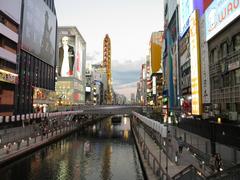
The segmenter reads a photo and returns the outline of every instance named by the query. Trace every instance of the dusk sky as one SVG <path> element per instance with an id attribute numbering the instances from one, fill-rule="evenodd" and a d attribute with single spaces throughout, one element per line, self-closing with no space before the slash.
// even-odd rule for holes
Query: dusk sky
<path id="1" fill-rule="evenodd" d="M 87 63 L 101 63 L 103 58 L 102 56 L 103 40 L 106 34 L 110 35 L 112 46 L 112 76 L 114 90 L 119 93 L 126 95 L 129 99 L 131 92 L 136 93 L 136 85 L 140 75 L 141 64 L 145 62 L 146 56 L 149 52 L 149 40 L 153 31 L 158 31 L 163 29 L 163 0 L 67 0 L 56 0 L 55 2 L 59 26 L 76 26 L 84 38 L 87 44 Z"/>

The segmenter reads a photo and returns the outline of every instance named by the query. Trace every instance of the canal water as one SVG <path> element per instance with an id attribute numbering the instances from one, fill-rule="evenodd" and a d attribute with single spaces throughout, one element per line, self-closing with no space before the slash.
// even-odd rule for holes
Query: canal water
<path id="1" fill-rule="evenodd" d="M 44 148 L 1 169 L 0 170 L 0 179 L 3 180 L 49 180 L 80 180 L 135 180 L 140 180 L 144 179 L 137 152 L 131 132 L 130 127 L 130 120 L 126 117 L 122 117 L 121 122 L 112 122 L 111 118 L 108 118 L 98 123 L 88 127 L 84 132 L 77 132 L 55 143 Z"/>

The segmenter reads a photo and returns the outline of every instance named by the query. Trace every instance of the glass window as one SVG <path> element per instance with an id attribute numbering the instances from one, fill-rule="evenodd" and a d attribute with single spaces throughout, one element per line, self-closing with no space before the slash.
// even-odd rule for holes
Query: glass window
<path id="1" fill-rule="evenodd" d="M 224 87 L 228 87 L 230 83 L 229 80 L 229 73 L 228 73 L 224 75 L 223 78 L 223 85 Z"/>
<path id="2" fill-rule="evenodd" d="M 240 50 L 240 34 L 236 34 L 238 35 L 234 36 L 233 42 L 234 46 L 234 50 L 236 51 Z"/>
<path id="3" fill-rule="evenodd" d="M 227 42 L 225 42 L 221 44 L 221 55 L 222 57 L 226 57 L 228 53 L 228 47 Z"/>
<path id="4" fill-rule="evenodd" d="M 211 85 L 212 89 L 219 89 L 220 85 L 219 77 L 218 76 L 214 76 L 216 77 L 211 78 Z"/>
<path id="5" fill-rule="evenodd" d="M 215 48 L 211 51 L 210 58 L 210 64 L 214 64 L 214 63 L 218 62 L 218 58 L 217 49 Z"/>
<path id="6" fill-rule="evenodd" d="M 236 84 L 240 84 L 240 69 L 237 69 L 235 72 L 235 80 Z"/>

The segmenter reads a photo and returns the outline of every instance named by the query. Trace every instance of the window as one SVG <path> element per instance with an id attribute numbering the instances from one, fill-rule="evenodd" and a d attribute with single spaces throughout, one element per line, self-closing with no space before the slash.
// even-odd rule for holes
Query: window
<path id="1" fill-rule="evenodd" d="M 240 50 L 240 33 L 236 35 L 235 35 L 233 39 L 234 51 L 236 51 Z"/>
<path id="2" fill-rule="evenodd" d="M 218 60 L 217 48 L 215 48 L 211 51 L 210 56 L 210 64 L 213 64 L 219 61 Z"/>
<path id="3" fill-rule="evenodd" d="M 230 76 L 228 72 L 227 75 L 226 73 L 223 77 L 223 85 L 224 87 L 228 87 L 230 85 L 229 76 Z"/>
<path id="4" fill-rule="evenodd" d="M 228 52 L 228 47 L 227 42 L 225 42 L 221 44 L 221 56 L 222 58 L 227 56 Z"/>
<path id="5" fill-rule="evenodd" d="M 235 72 L 235 80 L 236 84 L 240 84 L 240 69 L 237 69 Z"/>
<path id="6" fill-rule="evenodd" d="M 219 76 L 214 76 L 216 77 L 211 78 L 211 83 L 212 89 L 219 89 L 220 87 L 220 83 Z"/>

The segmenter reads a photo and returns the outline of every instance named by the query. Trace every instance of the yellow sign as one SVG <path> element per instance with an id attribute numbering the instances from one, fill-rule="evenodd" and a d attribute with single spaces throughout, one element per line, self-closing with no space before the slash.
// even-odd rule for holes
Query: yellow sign
<path id="1" fill-rule="evenodd" d="M 152 33 L 151 40 L 151 63 L 152 73 L 154 73 L 158 72 L 161 67 L 162 53 L 162 46 L 163 36 L 163 32 L 159 31 L 160 32 L 156 32 Z"/>
<path id="2" fill-rule="evenodd" d="M 12 84 L 16 84 L 17 82 L 17 74 L 12 73 L 4 70 L 0 69 L 0 81 L 7 82 Z"/>
<path id="3" fill-rule="evenodd" d="M 201 91 L 202 93 L 201 86 L 201 69 L 200 50 L 200 44 L 199 29 L 198 16 L 198 12 L 195 10 L 190 17 L 190 45 L 191 65 L 191 81 L 192 101 L 192 114 L 195 115 L 201 115 L 202 113 L 202 98 Z"/>

